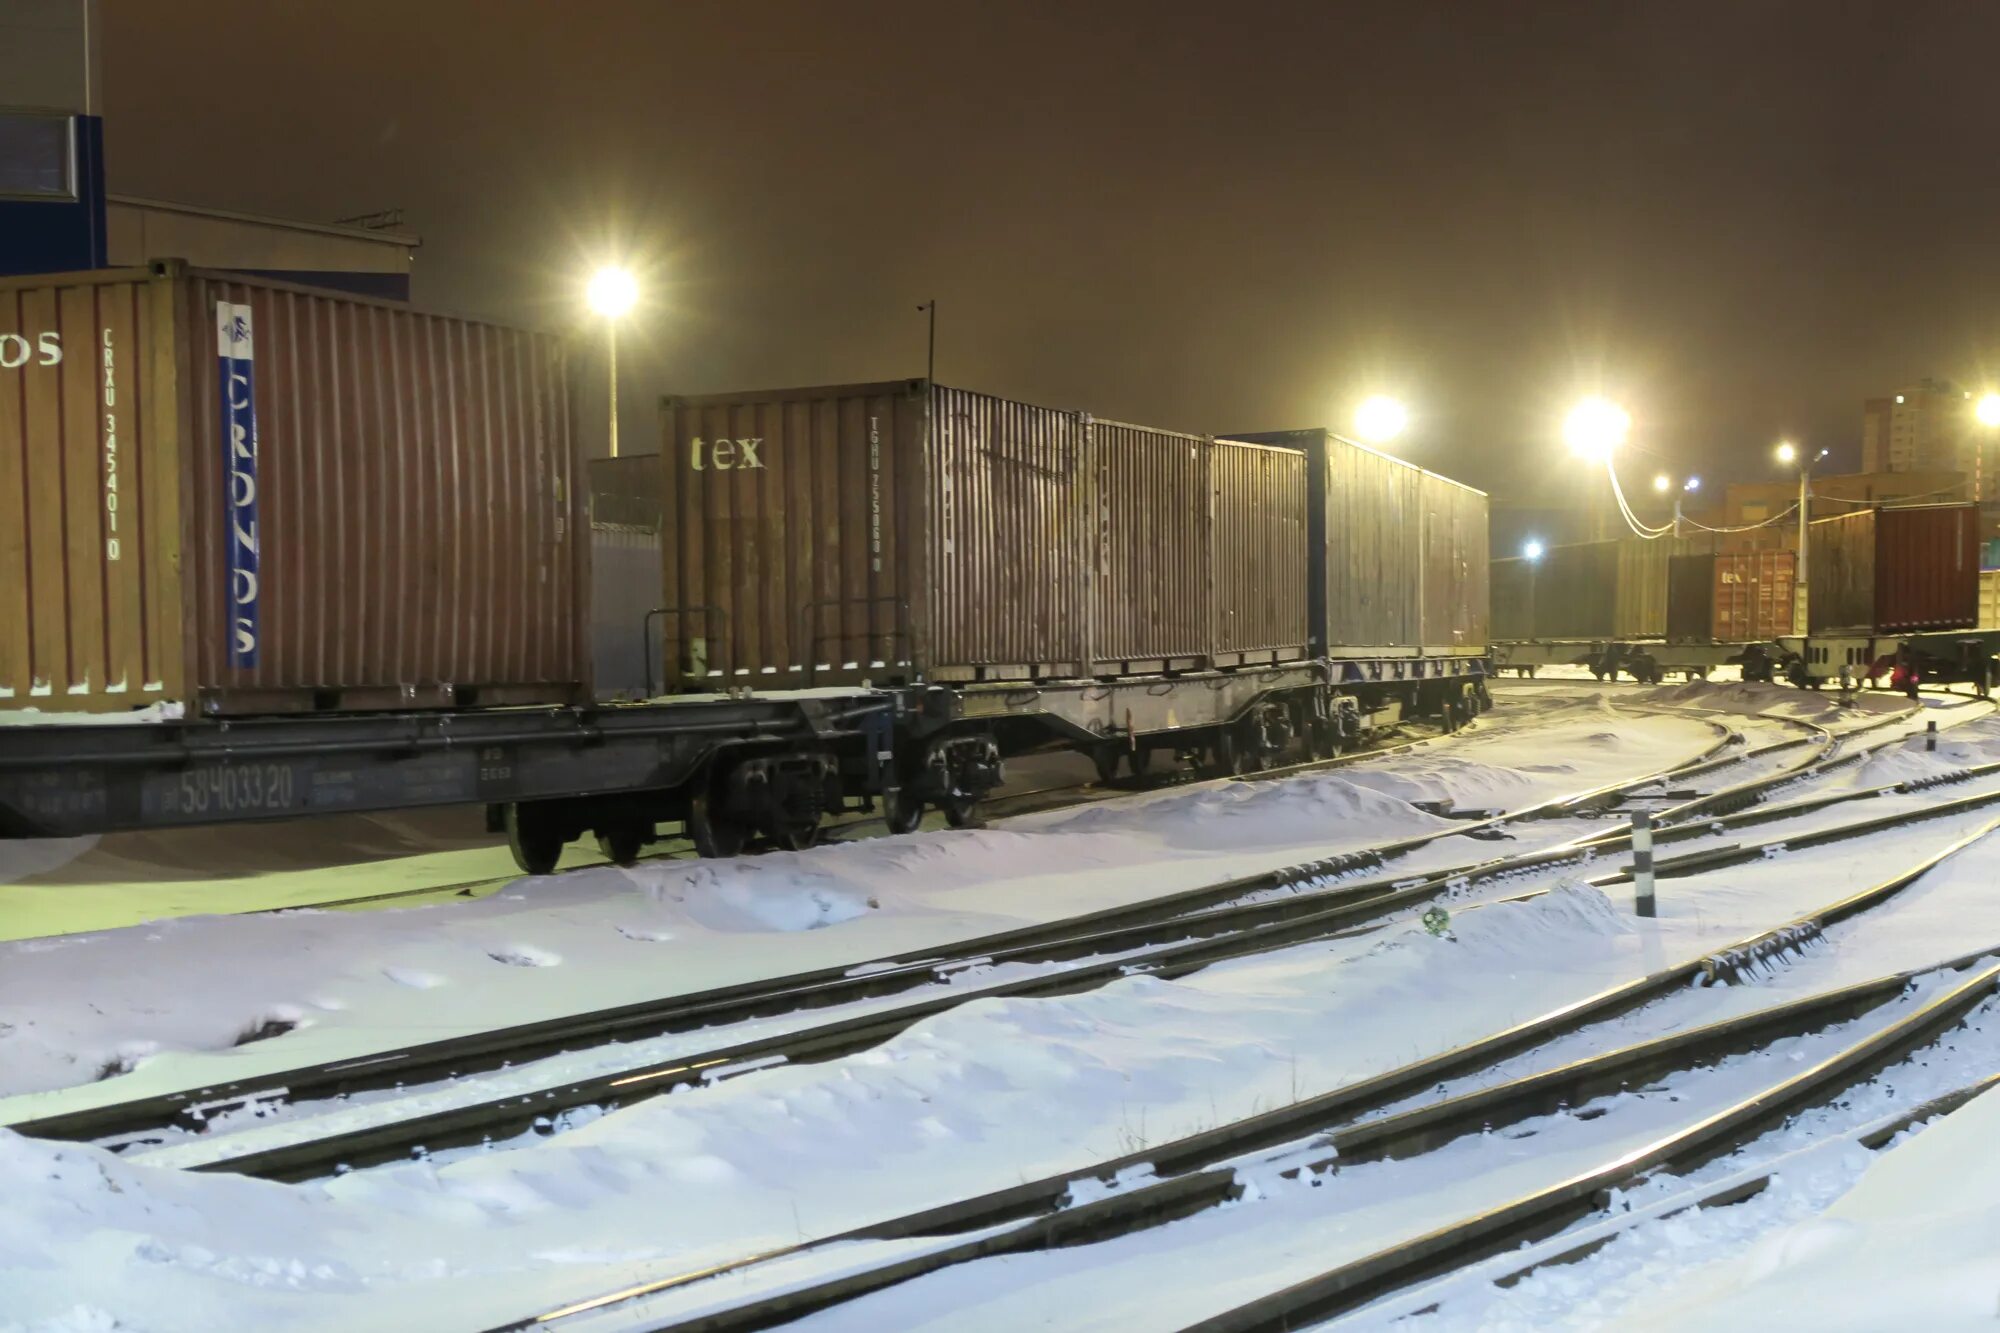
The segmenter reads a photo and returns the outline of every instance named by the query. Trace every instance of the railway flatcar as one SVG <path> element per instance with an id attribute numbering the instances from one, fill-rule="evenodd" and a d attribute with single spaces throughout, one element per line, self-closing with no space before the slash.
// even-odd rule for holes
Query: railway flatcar
<path id="1" fill-rule="evenodd" d="M 1543 665 L 1587 665 L 1601 680 L 1626 673 L 1641 681 L 1659 682 L 1669 671 L 1699 677 L 1722 665 L 1739 665 L 1747 680 L 1769 679 L 1779 654 L 1777 638 L 1792 629 L 1792 556 L 1790 552 L 1717 552 L 1708 538 L 1636 537 L 1552 546 L 1535 559 L 1512 557 L 1492 561 L 1495 667 L 1531 674 Z"/>
<path id="2" fill-rule="evenodd" d="M 0 729 L 0 835 L 43 836 L 458 802 L 487 803 L 527 871 L 552 869 L 566 841 L 594 833 L 608 857 L 629 862 L 664 823 L 681 823 L 705 855 L 731 854 L 755 836 L 788 848 L 810 844 L 830 812 L 874 809 L 905 830 L 931 805 L 965 824 L 1011 754 L 1060 745 L 1085 751 L 1107 775 L 1169 752 L 1217 773 L 1244 771 L 1290 750 L 1328 755 L 1373 727 L 1418 713 L 1463 718 L 1486 704 L 1485 496 L 1320 430 L 1226 439 L 1118 423 L 915 380 L 665 401 L 656 456 L 580 463 L 560 342 L 393 306 L 168 267 L 144 274 L 60 276 L 17 285 L 0 321 L 123 353 L 129 308 L 149 371 L 136 404 L 114 361 L 32 368 L 7 383 L 31 429 L 0 444 L 33 492 L 0 498 L 24 517 L 19 573 L 67 564 L 103 633 L 82 642 L 39 602 L 0 629 L 0 664 L 20 726 Z M 116 512 L 144 573 L 136 583 L 96 546 Z M 79 726 L 68 711 L 150 704 L 125 726 Z M 112 481 L 110 450 L 136 436 L 133 481 Z M 136 426 L 89 422 L 121 389 Z M 191 533 L 213 548 L 175 573 L 174 543 Z M 30 510 L 43 491 L 68 497 L 51 520 Z"/>
<path id="3" fill-rule="evenodd" d="M 1910 664 L 1926 680 L 1971 682 L 1982 695 L 1991 689 L 2000 632 L 1981 628 L 1981 581 L 1978 507 L 1974 503 L 1875 507 L 1812 522 L 1808 528 L 1808 622 L 1806 635 L 1784 638 L 1787 676 L 1799 685 L 1815 688 L 1836 681 L 1860 682 L 1885 676 L 1900 662 Z"/>

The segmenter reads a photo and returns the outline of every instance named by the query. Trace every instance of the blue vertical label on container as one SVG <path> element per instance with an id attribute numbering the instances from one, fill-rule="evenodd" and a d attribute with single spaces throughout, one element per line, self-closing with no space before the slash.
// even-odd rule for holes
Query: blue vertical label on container
<path id="1" fill-rule="evenodd" d="M 253 668 L 257 666 L 260 637 L 259 594 L 260 590 L 257 489 L 258 440 L 254 401 L 254 355 L 251 306 L 218 301 L 216 308 L 223 456 L 229 653 L 232 668 Z"/>

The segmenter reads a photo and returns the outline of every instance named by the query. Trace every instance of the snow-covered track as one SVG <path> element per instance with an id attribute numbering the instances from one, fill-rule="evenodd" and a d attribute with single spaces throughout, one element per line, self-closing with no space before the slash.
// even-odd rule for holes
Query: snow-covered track
<path id="1" fill-rule="evenodd" d="M 1352 932 L 1467 881 L 1457 872 L 1441 871 L 1411 884 L 1353 886 L 1366 896 L 1329 906 L 1305 896 L 1240 906 L 1171 927 L 1131 927 L 1060 941 L 1037 956 L 1082 959 L 1078 966 L 982 989 L 949 990 L 945 995 L 791 1032 L 725 1044 L 663 1060 L 626 1063 L 585 1077 L 404 1114 L 350 1116 L 323 1132 L 262 1147 L 222 1139 L 168 1155 L 193 1168 L 296 1180 L 525 1132 L 562 1113 L 586 1107 L 605 1109 L 770 1066 L 828 1061 L 884 1043 L 923 1020 L 973 1001 L 1045 997 L 1081 992 L 1141 971 L 1166 979 L 1186 976 L 1214 964 Z M 1665 973 L 1650 980 L 1657 986 L 1732 977 L 1812 938 L 1826 926 L 1885 901 L 1936 863 L 1933 858 L 1896 878 L 1700 960 L 1697 974 Z M 1659 873 L 1667 878 L 1762 859 L 1771 849 L 1819 846 L 2000 803 L 2000 789 L 1907 814 L 1880 817 L 1745 847 L 1734 845 L 1661 862 Z M 87 1113 L 55 1125 L 56 1137 L 108 1137 L 101 1117 L 93 1125 Z M 1584 881 L 1596 887 L 1624 882 L 1630 872 L 1616 868 Z M 1501 861 L 1485 873 L 1496 880 L 1519 869 Z M 15 1126 L 25 1132 L 46 1134 L 50 1121 Z M 1641 988 L 1628 1002 L 1645 1003 L 1659 991 Z M 370 1078 L 381 1071 L 363 1062 L 352 1076 Z M 1171 942 L 1146 951 L 1146 940 L 1164 934 Z M 1245 928 L 1239 918 L 1253 911 L 1260 923 Z"/>
<path id="2" fill-rule="evenodd" d="M 10 1124 L 8 1128 L 42 1137 L 127 1142 L 176 1127 L 198 1128 L 214 1110 L 255 1101 L 306 1101 L 487 1071 L 583 1047 L 706 1028 L 899 994 L 936 983 L 966 968 L 1004 962 L 1058 962 L 1206 935 L 1234 933 L 1241 939 L 1198 942 L 1196 949 L 1239 944 L 1247 953 L 1361 923 L 1413 901 L 1419 881 L 1426 897 L 1442 891 L 1450 875 L 1438 871 L 1411 881 L 1335 884 L 1443 839 L 1493 830 L 1578 796 L 1570 793 L 1523 808 L 1307 863 L 1225 880 L 1151 899 L 967 940 L 944 949 L 887 957 L 433 1041 Z M 1736 734 L 1713 722 L 1721 738 L 1690 763 L 1701 764 L 1735 741 Z M 1631 788 L 1671 779 L 1684 764 L 1625 780 Z M 1309 916 L 1305 929 L 1286 927 L 1286 935 L 1248 933 Z M 1282 892 L 1291 896 L 1255 904 L 1239 901 Z M 1239 905 L 1224 914 L 1207 910 L 1232 902 Z"/>
<path id="3" fill-rule="evenodd" d="M 1746 1145 L 1791 1114 L 1828 1101 L 1891 1064 L 1918 1051 L 1961 1022 L 2000 988 L 2000 963 L 1986 963 L 1965 980 L 1800 1073 L 1772 1083 L 1725 1108 L 1633 1151 L 1625 1151 L 1595 1168 L 1351 1262 L 1188 1327 L 1190 1333 L 1250 1333 L 1254 1330 L 1290 1330 L 1338 1316 L 1411 1284 L 1555 1234 L 1610 1206 L 1611 1193 L 1661 1170 L 1685 1171 Z"/>
<path id="4" fill-rule="evenodd" d="M 1769 957 L 1838 920 L 1883 901 L 1941 862 L 2000 828 L 1998 821 L 1870 890 L 1787 924 L 1473 1042 L 1273 1111 L 1067 1173 L 586 1299 L 500 1327 L 510 1330 L 588 1322 L 598 1312 L 677 1296 L 713 1278 L 740 1273 L 763 1285 L 738 1301 L 720 1293 L 702 1309 L 700 1294 L 653 1319 L 641 1304 L 621 1326 L 709 1333 L 770 1327 L 959 1264 L 998 1255 L 1099 1241 L 1157 1226 L 1243 1197 L 1242 1167 L 1275 1164 L 1288 1175 L 1319 1174 L 1364 1162 L 1422 1154 L 1452 1140 L 1587 1103 L 1677 1071 L 1701 1068 L 1788 1037 L 1827 1030 L 1903 998 L 1918 978 L 1978 968 L 1976 975 L 1814 1067 L 1811 1078 L 1783 1080 L 1771 1101 L 1752 1100 L 1669 1138 L 1670 1152 L 1629 1166 L 1632 1173 L 1711 1158 L 1752 1136 L 1809 1096 L 1823 1100 L 1929 1040 L 2000 985 L 2000 944 L 1578 1059 L 1454 1096 L 1433 1097 L 1439 1083 L 1478 1072 L 1577 1032 L 1610 1022 L 1696 981 L 1739 976 L 1745 956 Z M 1597 1209 L 1604 1188 L 1594 1175 L 1586 1188 L 1537 1192 L 1545 1207 L 1522 1208 L 1519 1229 L 1503 1228 L 1491 1209 L 1463 1224 L 1335 1270 L 1294 1309 L 1273 1296 L 1274 1312 L 1248 1306 L 1252 1323 L 1216 1323 L 1215 1328 L 1296 1327 L 1542 1234 Z M 786 1277 L 786 1263 L 810 1258 L 810 1276 Z M 835 1246 L 855 1247 L 851 1262 L 824 1257 Z M 863 1247 L 888 1241 L 893 1252 L 877 1261 Z M 1428 1098 L 1412 1108 L 1366 1119 L 1412 1098 Z"/>

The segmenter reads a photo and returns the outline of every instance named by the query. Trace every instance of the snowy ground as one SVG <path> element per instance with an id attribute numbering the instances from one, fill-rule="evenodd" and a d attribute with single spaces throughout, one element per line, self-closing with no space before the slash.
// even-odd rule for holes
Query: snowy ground
<path id="1" fill-rule="evenodd" d="M 1848 843 L 1663 885 L 1660 920 L 1636 922 L 1626 899 L 1573 883 L 1538 899 L 1458 909 L 1451 939 L 1408 926 L 1218 966 L 1176 982 L 1141 976 L 1058 1000 L 981 1001 L 919 1025 L 880 1049 L 822 1066 L 774 1069 L 574 1123 L 554 1137 L 296 1187 L 180 1173 L 96 1150 L 0 1136 L 0 1329 L 474 1327 L 615 1286 L 1081 1165 L 1337 1086 L 1769 926 L 1865 885 L 1999 816 L 2000 807 L 1863 844 Z M 1410 800 L 1505 808 L 1666 766 L 1714 743 L 1709 728 L 1682 718 L 1611 713 L 1600 692 L 1537 687 L 1481 734 L 1392 761 L 1269 785 L 1210 783 L 965 834 L 934 834 L 726 864 L 675 864 L 529 880 L 485 901 L 399 911 L 198 918 L 0 946 L 0 1075 L 5 1120 L 474 1028 L 934 945 L 1440 826 Z M 846 1328 L 921 1324 L 1170 1327 L 1200 1313 L 1188 1290 L 1240 1296 L 1246 1282 L 1280 1285 L 1288 1263 L 1324 1266 L 1329 1246 L 1434 1208 L 1468 1201 L 1457 1175 L 1399 1176 L 1385 1165 L 1375 1195 L 1305 1190 L 1232 1239 L 1249 1206 L 1159 1234 L 1149 1250 L 1096 1255 L 1140 1275 L 1152 1305 L 1091 1305 L 1111 1283 L 1082 1250 L 942 1275 L 830 1319 Z M 1631 1017 L 1626 1033 L 1766 1001 L 1789 983 L 1804 993 L 2000 939 L 2000 906 L 1979 890 L 2000 866 L 2000 839 L 1958 859 L 1881 915 L 1855 923 L 1764 984 L 1688 995 Z M 1970 723 L 1928 756 L 1915 741 L 1826 780 L 1867 786 L 2000 756 L 2000 725 Z M 1781 707 L 1833 724 L 1829 703 L 1788 692 L 1668 687 L 1658 700 L 1741 711 Z M 302 1022 L 286 1037 L 229 1047 L 266 1016 Z M 1593 1134 L 1641 1133 L 1650 1121 L 1623 1113 L 1594 1122 Z M 1477 1172 L 1483 1190 L 1554 1163 L 1519 1165 Z M 100 1069 L 136 1061 L 134 1072 L 91 1084 Z M 1704 1096 L 1739 1088 L 1723 1071 Z"/>

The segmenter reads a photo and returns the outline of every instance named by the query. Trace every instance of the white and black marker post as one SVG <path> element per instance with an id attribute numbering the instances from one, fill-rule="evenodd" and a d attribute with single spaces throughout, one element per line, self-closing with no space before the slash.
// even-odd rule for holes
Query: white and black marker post
<path id="1" fill-rule="evenodd" d="M 1656 915 L 1653 857 L 1653 827 L 1651 814 L 1647 812 L 1637 812 L 1632 815 L 1631 833 L 1637 916 L 1653 919 Z"/>

